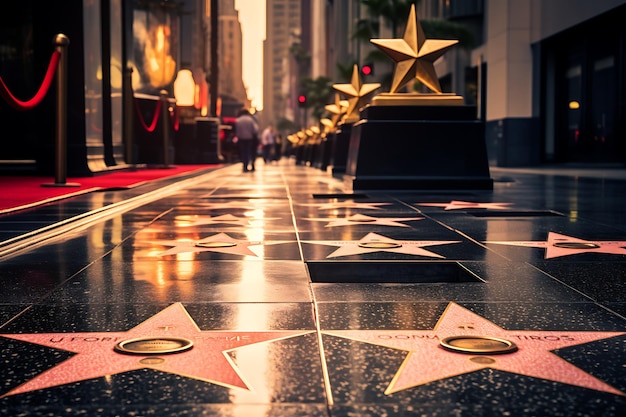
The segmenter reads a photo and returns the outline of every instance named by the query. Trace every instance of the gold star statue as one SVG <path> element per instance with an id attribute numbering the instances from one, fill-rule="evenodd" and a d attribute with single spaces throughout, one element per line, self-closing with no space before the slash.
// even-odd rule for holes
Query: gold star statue
<path id="1" fill-rule="evenodd" d="M 321 118 L 320 120 L 320 124 L 324 127 L 323 132 L 324 135 L 332 131 L 334 127 L 334 124 L 332 120 L 327 118 Z"/>
<path id="2" fill-rule="evenodd" d="M 363 84 L 360 75 L 358 68 L 358 65 L 354 64 L 351 84 L 334 84 L 333 88 L 345 94 L 348 98 L 348 106 L 346 110 L 346 115 L 344 121 L 349 122 L 353 122 L 359 120 L 359 109 L 369 101 L 369 95 L 381 86 L 379 83 Z"/>
<path id="3" fill-rule="evenodd" d="M 341 100 L 340 96 L 337 92 L 335 95 L 335 99 L 333 104 L 329 104 L 325 106 L 325 110 L 329 112 L 332 115 L 330 119 L 332 123 L 329 129 L 334 129 L 337 125 L 341 119 L 341 118 L 345 113 L 348 107 L 348 100 Z"/>
<path id="4" fill-rule="evenodd" d="M 410 11 L 403 39 L 371 39 L 370 41 L 390 57 L 395 63 L 394 75 L 390 93 L 395 93 L 414 78 L 419 80 L 431 90 L 441 95 L 441 88 L 434 67 L 434 62 L 459 41 L 455 40 L 434 40 L 425 38 L 421 25 L 417 19 L 414 5 L 412 5 Z"/>

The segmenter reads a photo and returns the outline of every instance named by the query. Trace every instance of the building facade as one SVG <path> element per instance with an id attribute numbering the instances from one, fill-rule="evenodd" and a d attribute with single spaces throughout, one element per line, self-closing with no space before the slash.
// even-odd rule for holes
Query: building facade
<path id="1" fill-rule="evenodd" d="M 540 7 L 540 14 L 532 19 L 534 28 L 541 28 L 531 31 L 532 73 L 537 76 L 533 82 L 532 116 L 539 119 L 539 142 L 536 146 L 543 160 L 559 162 L 589 162 L 626 163 L 626 92 L 625 88 L 626 76 L 626 31 L 622 23 L 626 17 L 626 2 L 603 0 L 591 2 L 577 1 L 533 2 L 531 11 Z"/>
<path id="2" fill-rule="evenodd" d="M 295 100 L 298 88 L 295 76 L 296 72 L 293 52 L 297 53 L 295 45 L 302 45 L 302 32 L 301 11 L 309 9 L 303 7 L 302 3 L 308 3 L 308 0 L 266 0 L 266 38 L 264 43 L 263 66 L 263 112 L 262 119 L 264 124 L 277 124 L 284 119 L 294 121 L 296 115 L 297 104 Z"/>
<path id="3" fill-rule="evenodd" d="M 626 2 L 617 0 L 584 1 L 496 0 L 454 1 L 420 1 L 421 19 L 443 18 L 468 25 L 479 41 L 467 56 L 454 53 L 438 66 L 439 76 L 450 81 L 442 84 L 455 86 L 457 92 L 478 105 L 478 115 L 486 121 L 486 140 L 491 164 L 499 166 L 524 166 L 548 163 L 626 163 L 625 75 L 625 32 L 621 23 L 626 16 Z"/>
<path id="4" fill-rule="evenodd" d="M 583 0 L 422 0 L 416 2 L 418 18 L 422 21 L 446 20 L 451 23 L 463 25 L 472 38 L 472 42 L 449 50 L 435 65 L 444 92 L 453 92 L 463 96 L 466 104 L 477 106 L 477 117 L 485 120 L 490 164 L 500 166 L 522 166 L 549 163 L 626 163 L 626 80 L 625 55 L 626 35 L 622 23 L 626 17 L 626 0 L 599 0 L 591 2 Z M 314 48 L 312 68 L 325 68 L 329 77 L 340 82 L 337 65 L 352 62 L 365 63 L 365 46 L 353 37 L 354 22 L 365 17 L 364 6 L 359 0 L 325 2 L 325 11 L 313 9 L 311 15 L 326 22 L 313 21 L 312 27 L 326 29 L 313 31 L 313 45 L 326 45 L 325 57 L 320 57 L 320 47 Z M 390 34 L 381 18 L 380 38 L 388 38 Z M 389 69 L 377 67 L 377 78 Z"/>
<path id="5" fill-rule="evenodd" d="M 230 117 L 235 116 L 238 108 L 251 106 L 248 98 L 246 89 L 243 80 L 243 69 L 242 32 L 238 12 L 234 6 L 234 0 L 220 0 L 219 7 L 219 40 L 218 44 L 219 76 L 220 114 Z"/>

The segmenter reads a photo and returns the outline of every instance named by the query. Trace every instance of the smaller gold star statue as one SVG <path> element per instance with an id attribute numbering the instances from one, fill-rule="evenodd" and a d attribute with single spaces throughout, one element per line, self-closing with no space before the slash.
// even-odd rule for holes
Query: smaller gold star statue
<path id="1" fill-rule="evenodd" d="M 333 88 L 348 96 L 348 106 L 346 110 L 346 114 L 343 121 L 349 123 L 358 121 L 360 117 L 358 110 L 370 101 L 370 94 L 380 87 L 380 83 L 363 84 L 358 68 L 358 65 L 354 64 L 351 84 L 334 84 Z"/>
<path id="2" fill-rule="evenodd" d="M 344 114 L 346 113 L 348 106 L 348 100 L 341 100 L 339 93 L 335 93 L 335 98 L 334 103 L 326 105 L 325 110 L 331 114 L 330 122 L 333 123 L 329 126 L 330 130 L 334 130 Z"/>

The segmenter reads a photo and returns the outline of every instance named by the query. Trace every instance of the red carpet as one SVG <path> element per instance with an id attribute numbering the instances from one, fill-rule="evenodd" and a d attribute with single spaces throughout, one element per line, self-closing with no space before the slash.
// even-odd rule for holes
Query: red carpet
<path id="1" fill-rule="evenodd" d="M 218 167 L 218 165 L 178 165 L 167 168 L 157 169 L 139 168 L 133 171 L 119 171 L 91 177 L 78 177 L 67 178 L 66 184 L 76 183 L 80 186 L 46 187 L 41 184 L 54 184 L 56 178 L 52 177 L 22 176 L 0 176 L 0 214 L 61 198 L 65 198 L 91 191 L 112 188 L 130 188 L 140 185 L 144 182 L 188 173 L 195 171 Z"/>

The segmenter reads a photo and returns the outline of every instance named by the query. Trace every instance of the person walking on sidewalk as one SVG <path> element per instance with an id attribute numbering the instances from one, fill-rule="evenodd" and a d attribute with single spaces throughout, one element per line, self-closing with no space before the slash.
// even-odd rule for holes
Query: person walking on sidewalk
<path id="1" fill-rule="evenodd" d="M 265 163 L 268 164 L 274 159 L 274 154 L 276 139 L 274 131 L 272 125 L 268 125 L 263 131 L 261 136 L 262 152 L 263 158 Z"/>
<path id="2" fill-rule="evenodd" d="M 254 171 L 255 169 L 254 163 L 256 155 L 256 148 L 258 141 L 259 128 L 256 121 L 252 116 L 247 109 L 242 109 L 239 113 L 234 126 L 237 139 L 237 145 L 239 149 L 240 158 L 243 165 L 243 172 Z"/>

